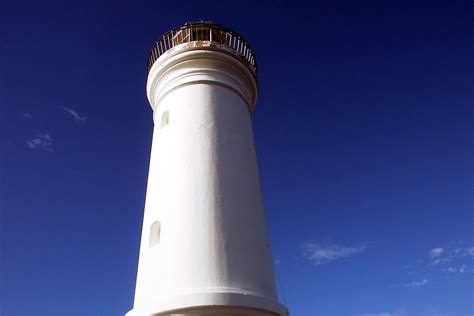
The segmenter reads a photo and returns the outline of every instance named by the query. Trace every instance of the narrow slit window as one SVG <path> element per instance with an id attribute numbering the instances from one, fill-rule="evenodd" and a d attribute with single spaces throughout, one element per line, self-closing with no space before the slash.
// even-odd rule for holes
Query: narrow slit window
<path id="1" fill-rule="evenodd" d="M 163 128 L 168 125 L 169 121 L 169 111 L 167 111 L 163 113 L 161 120 L 161 127 L 159 128 Z"/>
<path id="2" fill-rule="evenodd" d="M 160 234 L 161 226 L 159 221 L 155 221 L 152 225 L 150 229 L 149 247 L 152 247 L 158 244 L 160 240 Z"/>

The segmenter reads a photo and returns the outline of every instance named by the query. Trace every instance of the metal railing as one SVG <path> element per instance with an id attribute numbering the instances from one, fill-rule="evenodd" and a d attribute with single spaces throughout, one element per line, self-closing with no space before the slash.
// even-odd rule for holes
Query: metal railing
<path id="1" fill-rule="evenodd" d="M 173 47 L 183 43 L 198 41 L 210 41 L 210 42 L 223 45 L 231 49 L 247 62 L 250 67 L 254 70 L 256 75 L 257 66 L 255 54 L 248 43 L 238 34 L 226 28 L 211 22 L 194 22 L 185 24 L 169 31 L 159 38 L 152 47 L 148 57 L 147 68 L 149 72 L 154 63 L 160 56 Z"/>

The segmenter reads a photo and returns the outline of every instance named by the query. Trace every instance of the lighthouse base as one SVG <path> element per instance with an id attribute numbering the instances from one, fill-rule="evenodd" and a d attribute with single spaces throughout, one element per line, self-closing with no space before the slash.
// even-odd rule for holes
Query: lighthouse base
<path id="1" fill-rule="evenodd" d="M 262 297 L 237 293 L 192 293 L 194 294 L 179 295 L 164 304 L 155 305 L 149 309 L 139 309 L 137 306 L 126 314 L 126 316 L 218 316 L 288 316 L 287 308 L 275 301 Z"/>

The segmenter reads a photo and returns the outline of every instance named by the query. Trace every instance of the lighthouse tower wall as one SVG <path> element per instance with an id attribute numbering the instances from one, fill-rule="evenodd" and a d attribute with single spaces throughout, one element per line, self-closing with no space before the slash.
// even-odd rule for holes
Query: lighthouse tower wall
<path id="1" fill-rule="evenodd" d="M 154 112 L 154 129 L 145 207 L 134 307 L 127 315 L 222 315 L 286 315 L 286 309 L 277 302 L 271 254 L 267 237 L 265 218 L 252 129 L 252 113 L 257 91 L 256 79 L 249 69 L 230 52 L 211 45 L 200 47 L 184 44 L 167 51 L 153 66 L 148 76 L 147 93 Z"/>

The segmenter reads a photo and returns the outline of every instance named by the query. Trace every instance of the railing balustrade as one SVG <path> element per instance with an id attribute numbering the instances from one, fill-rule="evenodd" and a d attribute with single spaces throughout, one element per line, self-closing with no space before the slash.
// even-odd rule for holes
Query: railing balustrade
<path id="1" fill-rule="evenodd" d="M 247 42 L 239 35 L 233 31 L 216 24 L 207 22 L 196 22 L 194 23 L 188 23 L 182 26 L 180 26 L 169 31 L 159 38 L 152 47 L 149 54 L 147 66 L 149 72 L 155 61 L 160 57 L 160 56 L 173 47 L 181 44 L 196 41 L 208 41 L 226 46 L 231 49 L 247 62 L 256 74 L 257 67 L 255 54 Z"/>

